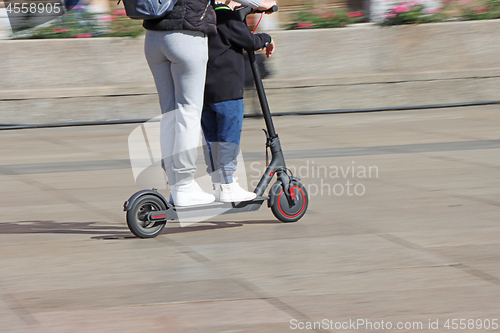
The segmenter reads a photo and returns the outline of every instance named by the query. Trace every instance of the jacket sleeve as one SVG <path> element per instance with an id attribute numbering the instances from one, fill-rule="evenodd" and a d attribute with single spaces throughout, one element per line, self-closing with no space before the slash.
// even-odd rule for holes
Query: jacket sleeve
<path id="1" fill-rule="evenodd" d="M 272 39 L 270 35 L 263 33 L 252 34 L 245 23 L 240 21 L 233 20 L 229 22 L 229 28 L 231 32 L 230 43 L 234 44 L 239 46 L 245 50 L 253 51 L 258 50 L 264 47 L 266 42 L 270 43 Z"/>

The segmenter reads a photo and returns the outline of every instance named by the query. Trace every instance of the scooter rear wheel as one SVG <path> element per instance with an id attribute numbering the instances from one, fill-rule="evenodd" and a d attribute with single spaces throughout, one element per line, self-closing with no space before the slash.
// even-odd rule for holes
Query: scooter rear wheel
<path id="1" fill-rule="evenodd" d="M 276 187 L 272 186 L 275 189 L 274 194 L 274 201 L 271 207 L 272 212 L 277 219 L 285 223 L 298 221 L 299 219 L 303 217 L 307 210 L 309 201 L 307 192 L 304 186 L 299 182 L 294 180 L 291 183 L 292 196 L 296 197 L 294 205 L 290 205 L 284 193 L 283 186 L 282 184 Z"/>
<path id="2" fill-rule="evenodd" d="M 148 221 L 147 216 L 149 212 L 154 211 L 166 210 L 167 208 L 164 202 L 159 197 L 152 195 L 145 195 L 138 198 L 127 212 L 126 216 L 127 224 L 131 232 L 136 236 L 142 238 L 150 238 L 155 237 L 162 231 L 166 224 L 166 222 L 156 222 Z"/>

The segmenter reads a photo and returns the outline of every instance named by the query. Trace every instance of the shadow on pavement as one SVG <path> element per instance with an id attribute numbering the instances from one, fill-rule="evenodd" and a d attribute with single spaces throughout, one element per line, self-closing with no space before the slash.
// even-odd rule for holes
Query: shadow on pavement
<path id="1" fill-rule="evenodd" d="M 111 239 L 125 239 L 136 238 L 129 230 L 126 225 L 122 226 L 106 226 L 99 222 L 57 222 L 50 220 L 35 220 L 33 221 L 26 221 L 6 222 L 0 223 L 0 234 L 28 234 L 33 233 L 40 234 L 44 233 L 61 234 L 85 234 L 96 235 L 90 239 L 100 239 L 104 240 Z M 171 234 L 200 231 L 221 229 L 226 228 L 240 227 L 246 224 L 269 224 L 282 223 L 276 220 L 253 220 L 249 221 L 228 222 L 206 221 L 201 224 L 194 224 L 186 227 L 182 227 L 177 223 L 169 222 L 164 230 L 162 234 Z"/>
<path id="2" fill-rule="evenodd" d="M 198 224 L 193 224 L 188 226 L 182 227 L 177 223 L 173 222 L 169 222 L 161 234 L 161 235 L 182 233 L 191 232 L 212 230 L 223 229 L 227 228 L 240 227 L 246 224 L 269 224 L 282 223 L 275 220 L 253 220 L 249 221 L 245 221 L 231 222 L 223 221 L 225 222 L 210 221 L 208 222 L 203 220 L 202 225 Z M 93 239 L 111 239 L 132 238 L 136 238 L 135 236 L 131 236 L 127 234 L 127 236 L 119 235 L 111 235 L 97 236 L 91 238 Z"/>
<path id="3" fill-rule="evenodd" d="M 99 222 L 57 222 L 50 220 L 35 220 L 31 221 L 4 222 L 0 223 L 0 234 L 12 234 L 35 233 L 57 233 L 80 234 L 101 234 L 105 233 L 122 234 L 129 229 L 125 226 L 122 227 L 118 226 L 106 226 Z"/>

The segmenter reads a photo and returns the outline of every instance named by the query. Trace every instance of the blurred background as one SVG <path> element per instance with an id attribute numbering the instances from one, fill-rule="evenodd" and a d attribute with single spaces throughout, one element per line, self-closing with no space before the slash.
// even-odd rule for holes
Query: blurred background
<path id="1" fill-rule="evenodd" d="M 497 102 L 498 80 L 499 29 L 500 5 L 498 0 L 459 0 L 438 2 L 434 0 L 421 2 L 361 1 L 304 2 L 288 0 L 279 3 L 280 11 L 272 15 L 265 15 L 257 30 L 271 33 L 279 48 L 275 55 L 262 63 L 268 97 L 276 114 L 395 109 Z M 7 125 L 150 119 L 158 114 L 157 99 L 153 81 L 143 55 L 143 29 L 140 21 L 127 18 L 122 6 L 113 1 L 96 0 L 91 2 L 80 1 L 65 14 L 37 27 L 10 32 L 6 13 L 7 7 L 2 9 L 2 22 L 0 95 L 1 123 Z M 246 95 L 247 115 L 260 113 L 250 85 Z M 36 22 L 37 15 L 30 15 L 24 22 Z M 19 108 L 31 110 L 29 115 L 17 112 Z M 257 15 L 249 24 L 254 25 L 259 20 Z"/>

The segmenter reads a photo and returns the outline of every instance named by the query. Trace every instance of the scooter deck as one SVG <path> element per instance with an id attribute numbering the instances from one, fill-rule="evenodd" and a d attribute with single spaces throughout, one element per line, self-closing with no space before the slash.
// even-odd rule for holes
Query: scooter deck
<path id="1" fill-rule="evenodd" d="M 149 213 L 149 220 L 170 220 L 189 219 L 214 216 L 228 214 L 249 212 L 256 211 L 262 206 L 263 202 L 268 200 L 268 197 L 260 196 L 252 200 L 239 202 L 215 202 L 208 204 L 188 206 L 186 207 L 178 207 L 172 206 L 172 208 L 165 211 L 157 211 Z"/>

